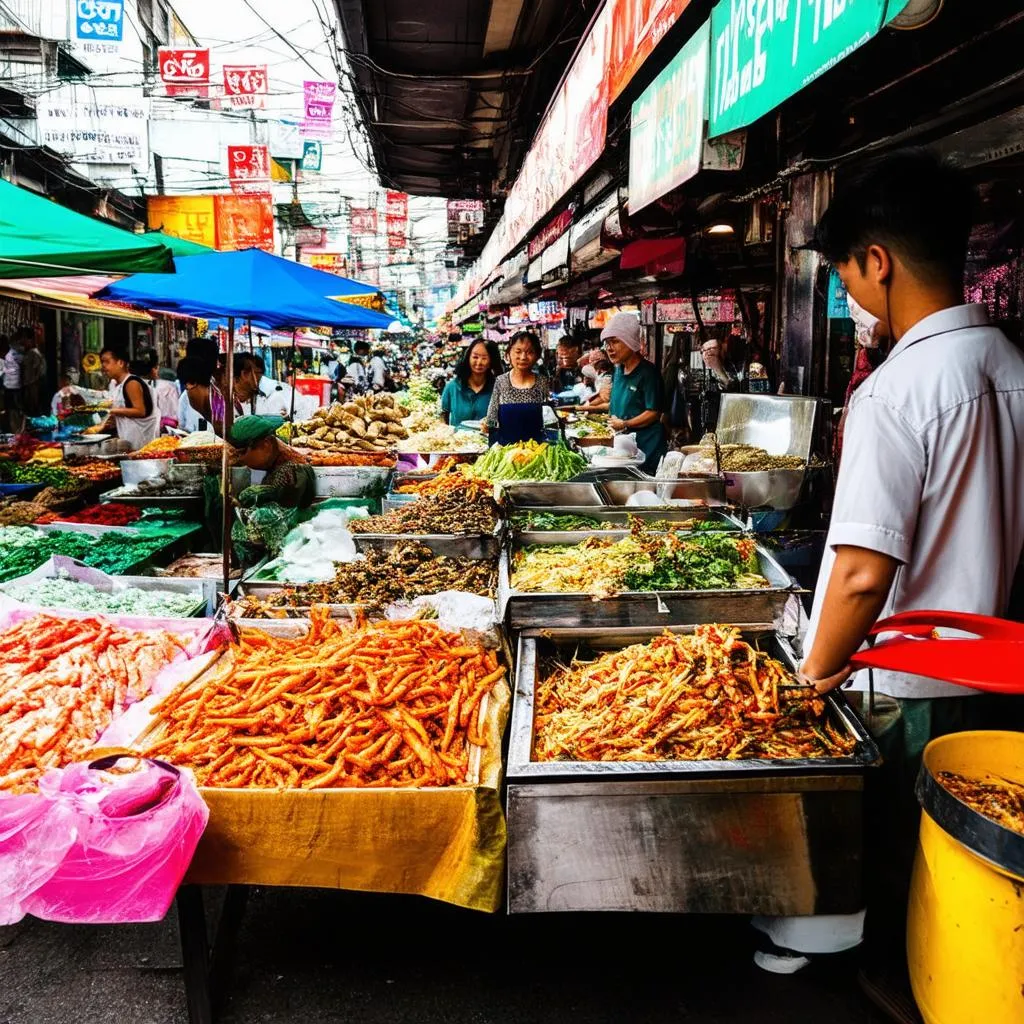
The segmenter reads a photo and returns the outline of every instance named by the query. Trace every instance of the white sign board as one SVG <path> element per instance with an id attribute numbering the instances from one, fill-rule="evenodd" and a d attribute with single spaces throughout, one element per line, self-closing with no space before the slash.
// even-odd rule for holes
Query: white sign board
<path id="1" fill-rule="evenodd" d="M 40 143 L 76 161 L 86 163 L 127 164 L 148 171 L 149 157 L 148 125 L 149 101 L 133 95 L 125 89 L 69 85 L 44 93 L 37 99 L 37 118 Z"/>

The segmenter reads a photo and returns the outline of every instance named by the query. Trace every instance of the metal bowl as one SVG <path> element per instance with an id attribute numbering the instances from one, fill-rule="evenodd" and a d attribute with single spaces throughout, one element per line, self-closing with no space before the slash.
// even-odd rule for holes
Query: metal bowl
<path id="1" fill-rule="evenodd" d="M 798 503 L 807 469 L 779 469 L 757 472 L 728 472 L 724 473 L 726 497 L 730 504 L 752 508 L 767 507 L 779 510 L 789 510 Z"/>
<path id="2" fill-rule="evenodd" d="M 162 459 L 145 459 L 141 460 L 124 460 L 121 464 L 122 479 L 125 485 L 137 484 L 145 480 L 153 480 L 168 477 L 170 468 L 170 460 Z"/>

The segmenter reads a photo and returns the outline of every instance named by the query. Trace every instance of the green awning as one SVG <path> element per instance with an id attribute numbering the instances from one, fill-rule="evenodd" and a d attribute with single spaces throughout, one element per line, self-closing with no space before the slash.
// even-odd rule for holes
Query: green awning
<path id="1" fill-rule="evenodd" d="M 217 250 L 205 245 L 158 231 L 152 230 L 144 233 L 141 237 L 147 240 L 160 243 L 168 247 L 175 257 L 179 257 L 206 254 Z"/>
<path id="2" fill-rule="evenodd" d="M 65 276 L 85 273 L 118 274 L 173 272 L 172 254 L 169 246 L 83 215 L 8 182 L 0 180 L 0 279 L 9 278 Z"/>

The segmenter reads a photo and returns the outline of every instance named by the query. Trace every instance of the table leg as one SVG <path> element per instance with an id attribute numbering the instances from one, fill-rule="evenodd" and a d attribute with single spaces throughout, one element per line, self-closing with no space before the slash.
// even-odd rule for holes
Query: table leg
<path id="1" fill-rule="evenodd" d="M 185 885 L 180 888 L 176 896 L 185 988 L 190 1024 L 214 1024 L 214 1019 L 210 994 L 210 955 L 201 887 L 193 885 Z"/>

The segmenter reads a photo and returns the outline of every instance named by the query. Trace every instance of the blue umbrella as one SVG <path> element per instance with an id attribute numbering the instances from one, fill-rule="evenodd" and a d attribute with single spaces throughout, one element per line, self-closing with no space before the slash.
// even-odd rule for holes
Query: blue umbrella
<path id="1" fill-rule="evenodd" d="M 295 328 L 305 326 L 386 329 L 396 318 L 343 300 L 347 297 L 374 293 L 374 287 L 307 267 L 256 249 L 248 249 L 175 258 L 175 274 L 136 274 L 104 287 L 93 296 L 142 308 L 172 312 L 193 317 L 218 317 L 246 319 L 270 328 Z"/>

